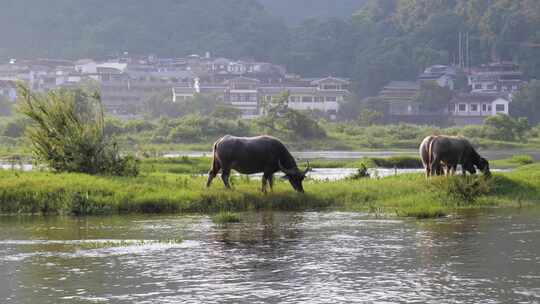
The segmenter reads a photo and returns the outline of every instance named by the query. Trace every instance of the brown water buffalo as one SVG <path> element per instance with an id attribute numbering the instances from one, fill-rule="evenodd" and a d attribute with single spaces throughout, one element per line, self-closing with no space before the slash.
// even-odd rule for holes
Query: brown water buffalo
<path id="1" fill-rule="evenodd" d="M 422 162 L 426 172 L 426 177 L 429 177 L 433 175 L 433 174 L 438 175 L 442 175 L 443 173 L 443 167 L 441 163 L 440 162 L 433 173 L 430 164 L 429 149 L 431 142 L 436 136 L 430 135 L 432 136 L 427 136 L 422 142 L 419 148 L 419 151 Z"/>
<path id="2" fill-rule="evenodd" d="M 212 181 L 220 171 L 223 182 L 227 188 L 230 188 L 229 179 L 231 168 L 243 174 L 263 173 L 262 182 L 262 192 L 266 192 L 267 183 L 273 188 L 273 174 L 281 170 L 294 189 L 299 192 L 304 192 L 302 183 L 307 173 L 311 169 L 308 162 L 308 167 L 305 171 L 301 171 L 298 167 L 294 158 L 287 149 L 284 144 L 274 137 L 268 136 L 246 137 L 238 137 L 227 135 L 220 139 L 214 144 L 213 151 L 213 164 L 208 176 L 207 187 L 210 187 Z"/>
<path id="3" fill-rule="evenodd" d="M 468 140 L 462 137 L 440 136 L 435 136 L 430 142 L 428 150 L 428 162 L 431 172 L 436 172 L 441 165 L 441 161 L 446 166 L 447 170 L 447 174 L 454 174 L 459 163 L 462 167 L 462 173 L 465 175 L 467 171 L 472 174 L 476 173 L 475 166 L 487 176 L 491 175 L 488 161 L 479 155 Z"/>

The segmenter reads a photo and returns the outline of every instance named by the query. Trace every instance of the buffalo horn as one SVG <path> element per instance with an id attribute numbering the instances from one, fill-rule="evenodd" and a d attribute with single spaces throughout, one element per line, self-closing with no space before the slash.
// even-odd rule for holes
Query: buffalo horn
<path id="1" fill-rule="evenodd" d="M 308 160 L 307 163 L 307 167 L 305 171 L 304 170 L 304 174 L 305 176 L 308 172 L 312 171 L 312 168 Z"/>

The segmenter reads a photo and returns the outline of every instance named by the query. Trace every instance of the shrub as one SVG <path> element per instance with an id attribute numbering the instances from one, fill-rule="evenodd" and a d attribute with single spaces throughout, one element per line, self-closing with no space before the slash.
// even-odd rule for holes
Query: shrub
<path id="1" fill-rule="evenodd" d="M 355 180 L 367 178 L 370 178 L 370 173 L 369 175 L 368 169 L 364 163 L 360 163 L 360 168 L 358 168 L 356 173 L 348 177 L 347 179 L 351 180 Z"/>
<path id="2" fill-rule="evenodd" d="M 59 172 L 76 172 L 92 174 L 105 174 L 125 176 L 138 175 L 137 162 L 133 157 L 121 157 L 116 144 L 105 136 L 103 112 L 100 96 L 96 93 L 92 94 L 80 89 L 76 90 L 67 90 L 63 89 L 51 91 L 45 95 L 36 95 L 23 85 L 19 85 L 20 106 L 19 111 L 28 118 L 32 124 L 27 130 L 27 136 L 31 144 L 31 148 L 36 160 L 46 164 L 53 170 Z"/>
<path id="3" fill-rule="evenodd" d="M 511 158 L 510 162 L 515 163 L 521 165 L 526 165 L 534 163 L 534 160 L 532 156 L 528 155 L 515 155 Z"/>
<path id="4" fill-rule="evenodd" d="M 202 130 L 196 126 L 184 125 L 182 124 L 172 129 L 169 134 L 169 140 L 176 143 L 187 142 L 195 142 L 201 139 L 202 135 Z"/>
<path id="5" fill-rule="evenodd" d="M 483 133 L 486 138 L 495 140 L 514 141 L 524 138 L 525 134 L 530 129 L 527 118 L 520 118 L 516 119 L 504 114 L 497 114 L 496 116 L 492 116 L 487 118 L 484 123 L 484 129 Z"/>
<path id="6" fill-rule="evenodd" d="M 469 138 L 479 138 L 483 137 L 483 128 L 482 126 L 474 125 L 467 125 L 469 126 L 464 126 L 459 133 L 463 136 Z"/>
<path id="7" fill-rule="evenodd" d="M 444 199 L 443 200 L 450 203 L 454 203 L 459 206 L 473 204 L 479 196 L 490 194 L 491 189 L 489 179 L 482 176 L 454 176 L 447 178 L 440 178 L 436 180 L 436 187 L 443 190 Z"/>
<path id="8" fill-rule="evenodd" d="M 154 130 L 156 126 L 150 122 L 149 122 L 145 120 L 132 120 L 130 121 L 129 121 L 125 124 L 125 128 L 127 132 L 137 133 L 140 132 L 149 131 Z"/>

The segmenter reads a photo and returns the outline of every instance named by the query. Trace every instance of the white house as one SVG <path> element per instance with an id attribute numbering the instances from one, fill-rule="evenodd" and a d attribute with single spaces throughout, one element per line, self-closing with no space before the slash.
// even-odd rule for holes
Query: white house
<path id="1" fill-rule="evenodd" d="M 489 94 L 485 93 L 479 94 L 480 93 L 459 94 L 453 98 L 449 106 L 449 111 L 454 118 L 455 123 L 458 125 L 482 124 L 485 118 L 490 116 L 494 116 L 498 114 L 509 114 L 509 110 L 511 99 L 508 94 L 501 94 L 497 93 Z"/>
<path id="2" fill-rule="evenodd" d="M 197 82 L 193 85 L 173 88 L 172 93 L 173 102 L 177 102 L 193 97 L 195 93 L 208 94 L 212 94 L 234 107 L 241 110 L 243 118 L 251 118 L 259 116 L 263 113 L 263 104 L 285 93 L 289 93 L 288 107 L 297 110 L 315 110 L 320 111 L 334 118 L 339 111 L 340 103 L 347 99 L 350 94 L 348 90 L 349 81 L 340 78 L 330 77 L 322 78 L 308 81 L 304 80 L 299 82 L 291 83 L 262 83 L 256 79 L 245 77 L 236 77 L 218 85 L 212 84 L 200 84 Z"/>

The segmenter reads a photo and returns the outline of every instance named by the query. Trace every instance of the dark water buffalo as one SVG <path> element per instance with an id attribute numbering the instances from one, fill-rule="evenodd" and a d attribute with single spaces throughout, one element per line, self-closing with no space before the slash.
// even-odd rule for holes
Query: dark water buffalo
<path id="1" fill-rule="evenodd" d="M 426 177 L 429 177 L 433 175 L 433 174 L 438 175 L 442 175 L 443 173 L 443 167 L 441 163 L 437 164 L 436 165 L 436 169 L 433 173 L 432 171 L 430 161 L 429 153 L 429 149 L 431 142 L 436 136 L 431 136 L 425 137 L 421 144 L 419 148 L 419 152 L 423 163 L 423 165 L 426 171 Z"/>
<path id="2" fill-rule="evenodd" d="M 479 155 L 468 140 L 462 137 L 440 136 L 436 136 L 430 140 L 428 151 L 428 162 L 431 172 L 436 172 L 442 163 L 446 166 L 447 174 L 454 174 L 459 163 L 462 167 L 462 173 L 465 175 L 467 171 L 472 174 L 476 173 L 475 166 L 487 176 L 491 175 L 488 161 Z"/>
<path id="3" fill-rule="evenodd" d="M 226 187 L 230 189 L 229 179 L 231 168 L 243 174 L 263 173 L 262 184 L 262 191 L 266 193 L 266 187 L 269 183 L 271 190 L 273 186 L 273 174 L 281 170 L 294 189 L 299 192 L 304 192 L 302 182 L 310 169 L 309 164 L 305 171 L 301 171 L 298 167 L 294 158 L 283 144 L 277 139 L 271 136 L 245 137 L 237 137 L 226 135 L 214 143 L 213 154 L 213 164 L 208 176 L 207 187 L 210 187 L 212 181 L 221 170 L 222 179 Z"/>

